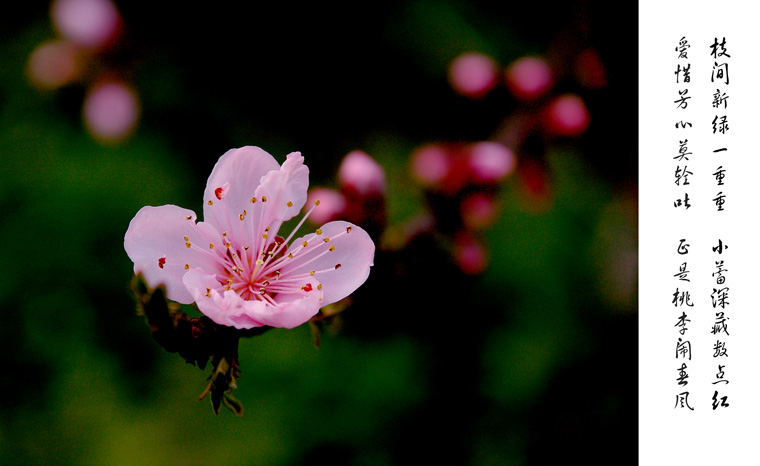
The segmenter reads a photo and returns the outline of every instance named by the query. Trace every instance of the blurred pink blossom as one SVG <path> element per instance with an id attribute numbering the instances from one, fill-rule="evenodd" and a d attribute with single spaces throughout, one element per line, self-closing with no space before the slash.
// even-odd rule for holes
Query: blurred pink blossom
<path id="1" fill-rule="evenodd" d="M 490 141 L 473 144 L 470 148 L 468 163 L 472 176 L 476 181 L 492 183 L 500 181 L 508 175 L 514 170 L 516 163 L 515 157 L 512 151 L 502 144 Z"/>
<path id="2" fill-rule="evenodd" d="M 339 182 L 343 188 L 351 188 L 354 192 L 360 196 L 366 196 L 385 193 L 386 187 L 386 182 L 384 170 L 374 159 L 367 154 L 359 150 L 355 150 L 346 155 L 339 168 L 338 175 Z"/>
<path id="3" fill-rule="evenodd" d="M 451 167 L 448 153 L 438 145 L 430 144 L 417 148 L 411 156 L 411 167 L 412 173 L 416 180 L 423 185 L 429 187 L 440 185 L 448 174 Z"/>
<path id="4" fill-rule="evenodd" d="M 480 53 L 464 53 L 455 58 L 450 65 L 449 70 L 449 80 L 452 87 L 455 91 L 464 96 L 472 98 L 478 98 L 482 97 L 486 94 L 496 85 L 497 79 L 497 68 L 495 62 L 489 57 Z"/>
<path id="5" fill-rule="evenodd" d="M 149 286 L 166 285 L 167 298 L 185 304 L 195 302 L 201 312 L 218 324 L 243 329 L 265 326 L 291 328 L 305 323 L 323 307 L 347 296 L 367 280 L 373 262 L 375 247 L 367 233 L 359 227 L 342 221 L 331 222 L 300 238 L 290 241 L 305 219 L 317 206 L 313 206 L 286 239 L 276 235 L 282 224 L 298 214 L 306 202 L 309 172 L 300 153 L 290 153 L 282 167 L 263 149 L 249 146 L 228 151 L 218 161 L 211 173 L 203 197 L 204 221 L 196 223 L 195 212 L 172 205 L 142 208 L 131 222 L 125 237 L 125 249 L 135 265 L 134 272 L 143 274 Z"/>
<path id="6" fill-rule="evenodd" d="M 111 0 L 55 0 L 51 6 L 51 15 L 54 24 L 61 36 L 73 42 L 92 49 L 102 48 L 110 44 L 116 36 L 119 30 L 121 22 L 120 14 Z"/>
<path id="7" fill-rule="evenodd" d="M 318 187 L 310 190 L 307 199 L 307 204 L 312 205 L 319 200 L 319 208 L 314 210 L 309 217 L 310 221 L 315 224 L 321 224 L 336 220 L 342 216 L 346 208 L 346 201 L 344 197 L 340 192 L 327 188 Z"/>
<path id="8" fill-rule="evenodd" d="M 119 141 L 130 135 L 136 126 L 140 112 L 138 100 L 135 92 L 124 84 L 117 81 L 104 81 L 93 86 L 89 91 L 83 104 L 83 116 L 86 127 L 95 138 L 108 142 Z"/>
<path id="9" fill-rule="evenodd" d="M 461 234 L 455 240 L 455 250 L 454 255 L 456 263 L 465 274 L 472 275 L 476 275 L 482 273 L 486 268 L 488 264 L 488 255 L 484 248 L 476 239 L 469 235 Z"/>
<path id="10" fill-rule="evenodd" d="M 36 47 L 30 56 L 27 65 L 27 75 L 33 85 L 41 90 L 53 90 L 76 81 L 82 75 L 83 61 L 82 52 L 78 46 L 68 41 L 62 40 L 56 40 L 43 43 Z"/>
<path id="11" fill-rule="evenodd" d="M 579 96 L 572 94 L 565 94 L 554 99 L 549 105 L 546 112 L 546 122 L 548 130 L 556 135 L 567 136 L 576 136 L 582 134 L 588 127 L 590 120 L 590 115 L 584 102 Z"/>
<path id="12" fill-rule="evenodd" d="M 544 59 L 539 57 L 527 56 L 515 60 L 507 69 L 505 73 L 506 81 L 507 86 L 516 97 L 523 99 L 534 99 L 544 94 L 552 85 L 552 72 L 550 67 Z"/>
<path id="13" fill-rule="evenodd" d="M 460 205 L 460 213 L 464 226 L 469 229 L 477 231 L 485 228 L 491 226 L 497 217 L 499 209 L 496 201 L 493 195 L 481 192 L 476 192 L 469 195 L 463 199 Z"/>

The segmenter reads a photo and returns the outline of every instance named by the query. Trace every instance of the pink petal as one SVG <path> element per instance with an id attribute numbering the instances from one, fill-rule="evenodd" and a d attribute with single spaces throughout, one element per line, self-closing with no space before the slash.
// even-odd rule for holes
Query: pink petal
<path id="1" fill-rule="evenodd" d="M 312 294 L 307 296 L 297 295 L 289 295 L 290 301 L 282 299 L 281 295 L 277 295 L 278 307 L 268 306 L 258 307 L 248 312 L 250 316 L 266 325 L 281 328 L 294 328 L 306 322 L 312 317 L 317 314 L 320 308 L 323 304 L 319 299 L 321 293 L 316 290 L 315 285 Z"/>
<path id="2" fill-rule="evenodd" d="M 305 258 L 314 257 L 315 251 L 309 255 L 303 254 L 304 260 L 295 259 L 282 266 L 282 277 L 306 274 L 313 270 L 317 272 L 315 276 L 322 286 L 323 297 L 322 306 L 333 303 L 349 295 L 366 281 L 373 263 L 375 247 L 373 242 L 367 233 L 359 227 L 344 221 L 334 221 L 326 224 L 320 228 L 322 234 L 314 238 L 313 234 L 296 240 L 291 244 L 297 245 L 303 242 L 306 237 L 312 246 L 327 249 L 331 246 L 335 247 L 334 251 L 326 253 L 312 262 L 304 263 Z M 330 240 L 324 243 L 325 238 Z"/>
<path id="3" fill-rule="evenodd" d="M 203 206 L 204 220 L 215 225 L 220 232 L 229 231 L 236 225 L 235 220 L 245 211 L 251 211 L 251 201 L 262 178 L 271 171 L 279 169 L 279 165 L 273 157 L 262 149 L 252 146 L 228 150 L 217 162 L 208 180 L 203 197 Z M 222 194 L 222 200 L 217 194 Z"/>
<path id="4" fill-rule="evenodd" d="M 183 277 L 190 267 L 200 267 L 209 271 L 216 271 L 219 267 L 218 263 L 202 249 L 208 242 L 217 240 L 218 232 L 211 226 L 203 222 L 196 224 L 195 212 L 172 205 L 166 205 L 158 207 L 144 206 L 132 220 L 125 236 L 124 245 L 126 252 L 135 265 L 134 272 L 143 274 L 149 286 L 156 287 L 162 283 L 166 286 L 168 298 L 187 305 L 195 300 L 183 284 Z"/>
<path id="5" fill-rule="evenodd" d="M 309 171 L 303 162 L 303 158 L 299 152 L 295 152 L 288 155 L 286 160 L 280 169 L 271 171 L 264 177 L 256 191 L 256 197 L 261 203 L 261 207 L 265 209 L 261 227 L 262 229 L 267 227 L 278 228 L 281 223 L 290 219 L 299 213 L 306 201 L 309 182 L 308 177 Z"/>

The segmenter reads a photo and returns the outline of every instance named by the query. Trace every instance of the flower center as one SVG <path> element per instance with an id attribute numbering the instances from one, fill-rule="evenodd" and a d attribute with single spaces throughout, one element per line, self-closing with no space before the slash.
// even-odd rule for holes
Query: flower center
<path id="1" fill-rule="evenodd" d="M 237 217 L 240 223 L 230 221 L 231 217 L 225 209 L 224 224 L 214 215 L 217 225 L 225 225 L 229 228 L 221 235 L 222 245 L 209 241 L 207 249 L 192 243 L 185 237 L 186 246 L 201 250 L 212 257 L 220 266 L 216 274 L 217 279 L 224 290 L 232 290 L 243 299 L 261 301 L 273 306 L 277 306 L 276 297 L 280 294 L 307 296 L 315 290 L 323 290 L 317 275 L 338 269 L 342 265 L 337 263 L 325 269 L 307 269 L 306 266 L 335 251 L 336 247 L 331 240 L 351 232 L 351 226 L 329 239 L 320 229 L 307 236 L 299 244 L 287 245 L 294 235 L 313 211 L 320 203 L 318 199 L 286 239 L 275 234 L 283 222 L 264 227 L 262 222 L 266 200 L 263 196 L 258 206 L 256 197 L 251 199 L 251 216 L 246 209 Z M 224 195 L 229 187 L 225 185 L 215 191 L 216 199 L 224 204 Z M 308 270 L 308 272 L 282 272 L 283 268 L 287 270 Z M 286 207 L 292 207 L 292 202 L 286 201 Z"/>

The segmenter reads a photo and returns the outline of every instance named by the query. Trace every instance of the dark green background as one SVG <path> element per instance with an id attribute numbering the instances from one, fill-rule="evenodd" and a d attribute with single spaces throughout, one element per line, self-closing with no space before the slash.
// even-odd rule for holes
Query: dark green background
<path id="1" fill-rule="evenodd" d="M 89 138 L 80 119 L 86 86 L 78 83 L 50 93 L 33 89 L 24 76 L 25 62 L 38 43 L 55 37 L 45 3 L 17 5 L 17 12 L 0 17 L 0 310 L 0 350 L 4 360 L 0 380 L 0 464 L 115 465 L 280 465 L 487 464 L 535 465 L 557 460 L 596 464 L 635 464 L 637 457 L 637 205 L 637 97 L 636 6 L 594 2 L 543 3 L 429 2 L 381 2 L 338 6 L 328 3 L 234 6 L 219 3 L 168 8 L 142 1 L 118 3 L 126 29 L 120 45 L 101 64 L 136 86 L 143 106 L 140 126 L 131 140 L 106 146 Z M 537 208 L 525 193 L 518 174 L 504 182 L 501 193 L 503 212 L 487 236 L 491 265 L 481 277 L 465 277 L 434 244 L 414 244 L 394 255 L 380 255 L 369 279 L 346 314 L 343 328 L 315 350 L 307 325 L 290 331 L 277 329 L 241 343 L 242 378 L 236 395 L 247 409 L 241 420 L 225 411 L 215 418 L 207 402 L 195 403 L 207 375 L 156 346 L 143 319 L 136 317 L 128 286 L 133 268 L 123 249 L 123 236 L 132 217 L 144 205 L 176 204 L 199 212 L 204 183 L 218 157 L 232 147 L 258 144 L 281 161 L 290 150 L 304 153 L 313 185 L 333 186 L 339 161 L 349 150 L 364 149 L 387 170 L 389 224 L 401 225 L 423 209 L 423 193 L 409 181 L 408 157 L 416 146 L 432 141 L 468 142 L 487 139 L 519 107 L 501 87 L 479 102 L 458 97 L 447 84 L 446 67 L 457 54 L 474 49 L 489 54 L 503 65 L 525 54 L 546 54 L 559 63 L 583 47 L 595 47 L 607 69 L 608 86 L 594 91 L 580 87 L 567 68 L 552 93 L 575 92 L 585 98 L 591 115 L 590 129 L 580 138 L 542 141 L 539 153 L 518 153 L 518 164 L 529 158 L 544 169 L 550 187 L 548 208 Z M 389 264 L 406 264 L 400 277 Z"/>

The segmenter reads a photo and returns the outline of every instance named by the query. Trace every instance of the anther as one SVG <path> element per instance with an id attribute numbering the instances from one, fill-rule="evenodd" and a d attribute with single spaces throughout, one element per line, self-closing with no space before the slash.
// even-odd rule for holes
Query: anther
<path id="1" fill-rule="evenodd" d="M 294 204 L 290 201 L 287 202 L 287 207 L 292 207 L 293 205 Z"/>
<path id="2" fill-rule="evenodd" d="M 166 262 L 166 258 L 165 256 L 158 259 L 158 264 L 159 268 L 163 269 Z"/>
<path id="3" fill-rule="evenodd" d="M 266 202 L 267 200 L 266 196 L 262 196 L 261 200 L 263 201 L 261 202 Z"/>
<path id="4" fill-rule="evenodd" d="M 314 276 L 316 272 L 313 270 L 309 272 L 310 276 Z"/>
<path id="5" fill-rule="evenodd" d="M 221 187 L 219 187 L 215 189 L 215 196 L 218 198 L 216 199 L 222 200 L 224 193 L 224 189 Z"/>
<path id="6" fill-rule="evenodd" d="M 263 297 L 263 295 L 266 295 L 266 290 L 263 288 L 260 289 L 260 293 Z"/>
<path id="7" fill-rule="evenodd" d="M 244 220 L 245 216 L 244 214 L 240 214 L 239 216 L 239 220 L 242 221 Z"/>
<path id="8" fill-rule="evenodd" d="M 352 227 L 351 226 L 347 226 L 346 231 L 346 233 L 350 233 L 352 231 Z"/>
<path id="9" fill-rule="evenodd" d="M 250 200 L 251 203 L 256 203 L 257 201 L 256 197 L 252 197 Z"/>
<path id="10" fill-rule="evenodd" d="M 335 250 L 335 246 L 330 246 L 329 251 L 331 251 L 331 252 Z"/>
<path id="11" fill-rule="evenodd" d="M 316 206 L 320 205 L 320 200 L 315 200 L 314 205 Z"/>
<path id="12" fill-rule="evenodd" d="M 189 264 L 185 264 L 184 268 L 186 269 L 184 270 L 189 270 L 190 267 Z"/>
<path id="13" fill-rule="evenodd" d="M 322 290 L 322 285 L 320 284 L 318 284 L 317 287 L 318 290 Z"/>
<path id="14" fill-rule="evenodd" d="M 208 203 L 209 206 L 213 205 L 213 201 L 211 200 L 209 200 Z"/>
<path id="15" fill-rule="evenodd" d="M 341 264 L 336 264 L 335 269 L 336 270 L 340 268 L 341 266 Z"/>
<path id="16" fill-rule="evenodd" d="M 189 242 L 190 241 L 186 242 L 186 248 L 189 248 L 193 245 Z"/>
<path id="17" fill-rule="evenodd" d="M 324 241 L 326 243 L 330 241 L 330 238 L 324 238 L 323 242 Z"/>
<path id="18" fill-rule="evenodd" d="M 318 235 L 321 235 L 322 234 L 322 230 L 321 229 L 317 229 L 315 233 Z"/>
<path id="19" fill-rule="evenodd" d="M 268 237 L 267 233 L 263 233 L 262 235 L 263 239 L 267 239 Z"/>
<path id="20" fill-rule="evenodd" d="M 302 245 L 303 245 L 304 248 L 308 246 L 308 242 L 307 241 L 303 241 Z"/>
<path id="21" fill-rule="evenodd" d="M 207 291 L 205 295 L 206 297 L 210 297 L 210 292 L 211 290 L 208 286 L 206 289 Z"/>
<path id="22" fill-rule="evenodd" d="M 231 246 L 231 242 L 227 241 L 229 242 L 225 243 L 225 247 L 228 248 Z"/>
<path id="23" fill-rule="evenodd" d="M 271 283 L 267 280 L 264 281 L 260 284 L 263 286 L 267 286 Z"/>
<path id="24" fill-rule="evenodd" d="M 212 243 L 209 244 L 209 249 L 213 249 L 214 248 L 214 244 Z"/>
<path id="25" fill-rule="evenodd" d="M 192 220 L 192 216 L 188 216 L 187 215 L 186 220 Z"/>
<path id="26" fill-rule="evenodd" d="M 307 283 L 307 284 L 301 287 L 301 291 L 302 290 L 306 292 L 310 292 L 313 289 L 311 284 L 309 283 Z"/>
<path id="27" fill-rule="evenodd" d="M 185 234 L 184 239 L 186 242 L 190 240 L 189 239 L 187 235 L 186 236 Z"/>

